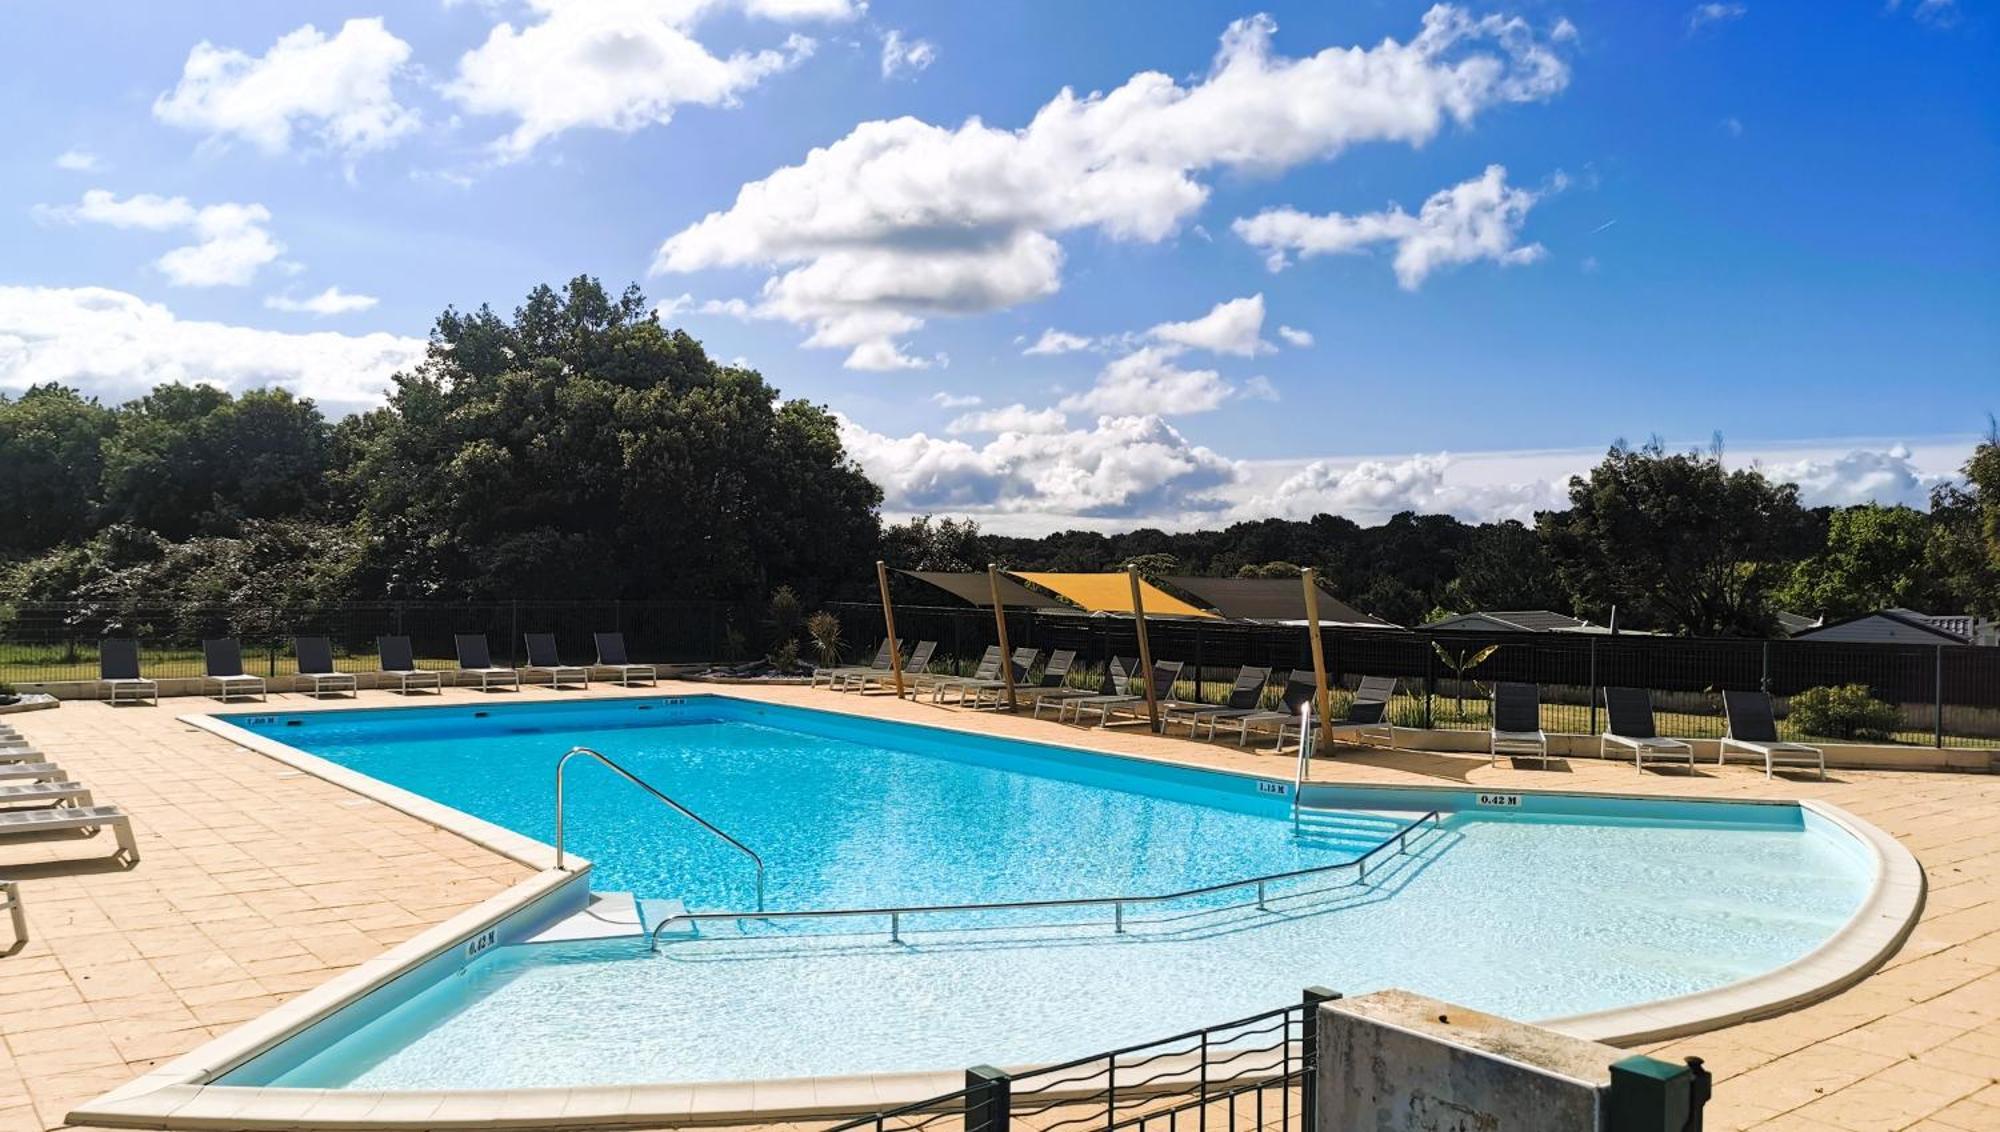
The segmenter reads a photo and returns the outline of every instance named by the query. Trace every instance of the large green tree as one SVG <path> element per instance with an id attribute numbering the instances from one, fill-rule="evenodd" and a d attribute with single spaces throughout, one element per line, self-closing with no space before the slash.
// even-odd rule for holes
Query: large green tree
<path id="1" fill-rule="evenodd" d="M 1930 517 L 1909 507 L 1866 504 L 1837 510 L 1831 514 L 1824 549 L 1793 566 L 1790 577 L 1775 594 L 1777 604 L 1792 611 L 1839 620 L 1886 607 L 1927 607 L 1939 593 L 1939 586 L 1924 561 L 1931 525 Z"/>
<path id="2" fill-rule="evenodd" d="M 57 545 L 86 537 L 94 528 L 94 506 L 103 470 L 102 444 L 115 427 L 115 416 L 95 401 L 56 384 L 30 387 L 17 401 L 0 395 L 0 500 L 5 500 L 4 522 L 0 522 L 0 558 L 39 553 Z"/>
<path id="3" fill-rule="evenodd" d="M 812 602 L 863 577 L 877 540 L 879 491 L 845 455 L 831 414 L 804 401 L 782 401 L 754 370 L 715 364 L 692 337 L 663 327 L 635 287 L 614 298 L 593 279 L 579 276 L 559 292 L 540 286 L 508 320 L 483 307 L 470 315 L 448 310 L 437 322 L 428 358 L 415 372 L 399 376 L 386 412 L 341 438 L 362 454 L 353 486 L 394 597 L 613 596 L 747 599 L 789 582 Z"/>
<path id="4" fill-rule="evenodd" d="M 1802 556 L 1810 527 L 1793 484 L 1774 484 L 1755 468 L 1730 470 L 1724 466 L 1719 446 L 1707 452 L 1669 453 L 1656 440 L 1642 447 L 1614 446 L 1588 477 L 1573 477 L 1569 484 L 1571 509 L 1537 516 L 1557 573 L 1576 609 L 1597 611 L 1619 606 L 1621 623 L 1689 635 L 1768 635 L 1776 626 L 1769 593 L 1788 576 L 1791 562 Z"/>
<path id="5" fill-rule="evenodd" d="M 1933 491 L 1931 503 L 1931 531 L 1923 560 L 1927 573 L 1937 581 L 1942 604 L 1952 612 L 1962 611 L 1990 618 L 2000 618 L 2000 429 L 1990 429 L 1987 438 L 1977 447 L 1962 468 L 1964 482 L 1942 485 Z"/>
<path id="6" fill-rule="evenodd" d="M 103 450 L 102 506 L 107 522 L 132 524 L 178 540 L 198 534 L 233 534 L 243 521 L 297 517 L 314 512 L 326 499 L 329 426 L 315 405 L 282 389 L 251 390 L 238 397 L 209 386 L 165 385 L 121 408 Z"/>

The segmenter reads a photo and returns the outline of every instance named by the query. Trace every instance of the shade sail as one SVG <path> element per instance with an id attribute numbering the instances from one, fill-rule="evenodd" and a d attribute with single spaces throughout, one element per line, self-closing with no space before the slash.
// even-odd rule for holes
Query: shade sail
<path id="1" fill-rule="evenodd" d="M 1128 575 L 1121 573 L 1043 573 L 1013 572 L 1016 577 L 1055 593 L 1090 612 L 1132 613 L 1131 584 Z M 1171 616 L 1197 618 L 1214 618 L 1216 614 L 1189 604 L 1161 590 L 1142 579 L 1140 583 L 1144 612 L 1149 616 Z"/>
<path id="2" fill-rule="evenodd" d="M 993 601 L 992 588 L 986 573 L 939 572 L 900 570 L 902 574 L 915 578 L 974 605 L 991 608 Z M 1007 608 L 1051 609 L 1067 609 L 1061 602 L 1027 588 L 1003 572 L 998 579 L 1000 602 Z"/>
<path id="3" fill-rule="evenodd" d="M 1162 579 L 1177 589 L 1190 594 L 1228 618 L 1244 620 L 1303 622 L 1308 618 L 1302 581 L 1296 578 L 1215 578 L 1184 576 L 1167 576 Z M 1393 628 L 1389 623 L 1359 611 L 1329 594 L 1322 588 L 1317 598 L 1319 620 L 1324 624 L 1334 624 Z"/>

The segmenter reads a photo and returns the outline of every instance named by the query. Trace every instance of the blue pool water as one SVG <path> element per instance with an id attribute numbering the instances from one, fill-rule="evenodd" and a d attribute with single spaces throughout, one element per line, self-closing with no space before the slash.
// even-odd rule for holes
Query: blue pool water
<path id="1" fill-rule="evenodd" d="M 1870 866 L 1849 836 L 1790 807 L 1525 797 L 1519 810 L 1473 810 L 1471 795 L 1352 791 L 1332 817 L 1295 826 L 1288 801 L 1254 779 L 837 715 L 698 697 L 661 700 L 432 709 L 235 717 L 240 725 L 538 839 L 552 836 L 553 763 L 572 744 L 595 746 L 756 849 L 767 860 L 770 908 L 862 907 L 1160 893 L 1350 860 L 1418 810 L 1459 801 L 1468 807 L 1357 886 L 1311 892 L 1276 885 L 1268 911 L 1193 900 L 1137 912 L 1121 936 L 1102 909 L 1035 920 L 913 918 L 895 943 L 880 922 L 725 921 L 649 956 L 634 939 L 498 946 L 449 976 L 325 1024 L 230 1074 L 227 1083 L 406 1089 L 522 1087 L 820 1075 L 1024 1063 L 1078 1055 L 1291 1002 L 1310 983 L 1354 993 L 1395 985 L 1520 1018 L 1544 1018 L 1628 1005 L 1732 983 L 1799 958 L 1840 928 L 1866 894 Z M 753 873 L 742 858 L 594 764 L 571 763 L 568 844 L 594 861 L 593 887 L 681 899 L 694 908 L 750 909 Z"/>

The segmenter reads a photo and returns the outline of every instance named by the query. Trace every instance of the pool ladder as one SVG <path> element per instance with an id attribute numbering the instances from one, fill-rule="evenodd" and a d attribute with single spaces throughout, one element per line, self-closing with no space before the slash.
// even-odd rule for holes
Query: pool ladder
<path id="1" fill-rule="evenodd" d="M 760 856 L 737 839 L 598 751 L 584 746 L 576 746 L 560 757 L 556 770 L 555 799 L 555 834 L 556 868 L 565 869 L 564 773 L 569 761 L 580 756 L 592 758 L 654 798 L 688 818 L 750 859 L 756 867 L 756 909 L 763 913 L 766 902 L 766 876 L 765 865 Z"/>

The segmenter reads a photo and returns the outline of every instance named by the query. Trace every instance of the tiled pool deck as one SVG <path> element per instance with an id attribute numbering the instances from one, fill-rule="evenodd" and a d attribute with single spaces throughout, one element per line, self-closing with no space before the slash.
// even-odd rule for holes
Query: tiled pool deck
<path id="1" fill-rule="evenodd" d="M 218 710 L 213 701 L 171 697 L 159 708 L 76 703 L 6 719 L 105 802 L 132 813 L 143 861 L 130 871 L 108 861 L 108 838 L 0 842 L 0 875 L 22 879 L 34 940 L 0 963 L 0 1132 L 59 1128 L 68 1110 L 526 878 L 529 870 L 460 838 L 179 722 L 176 715 Z M 2000 776 L 1835 770 L 1828 782 L 1706 765 L 1695 778 L 1578 758 L 1555 772 L 1488 766 L 1484 756 L 1345 751 L 1315 764 L 1314 780 L 1743 797 L 1819 798 L 1843 807 L 1902 840 L 1925 865 L 1931 890 L 1921 923 L 1888 966 L 1834 999 L 1776 1018 L 1674 1042 L 1652 1053 L 1703 1056 L 1718 1079 L 1710 1129 L 2000 1130 Z M 1090 731 L 1037 720 L 806 689 L 666 684 L 651 694 L 707 691 L 1240 769 L 1289 770 L 1289 760 L 1126 730 Z M 447 690 L 443 702 L 507 701 L 551 695 Z M 281 694 L 271 702 L 288 707 L 354 705 Z M 363 692 L 361 707 L 407 702 L 385 692 Z"/>

